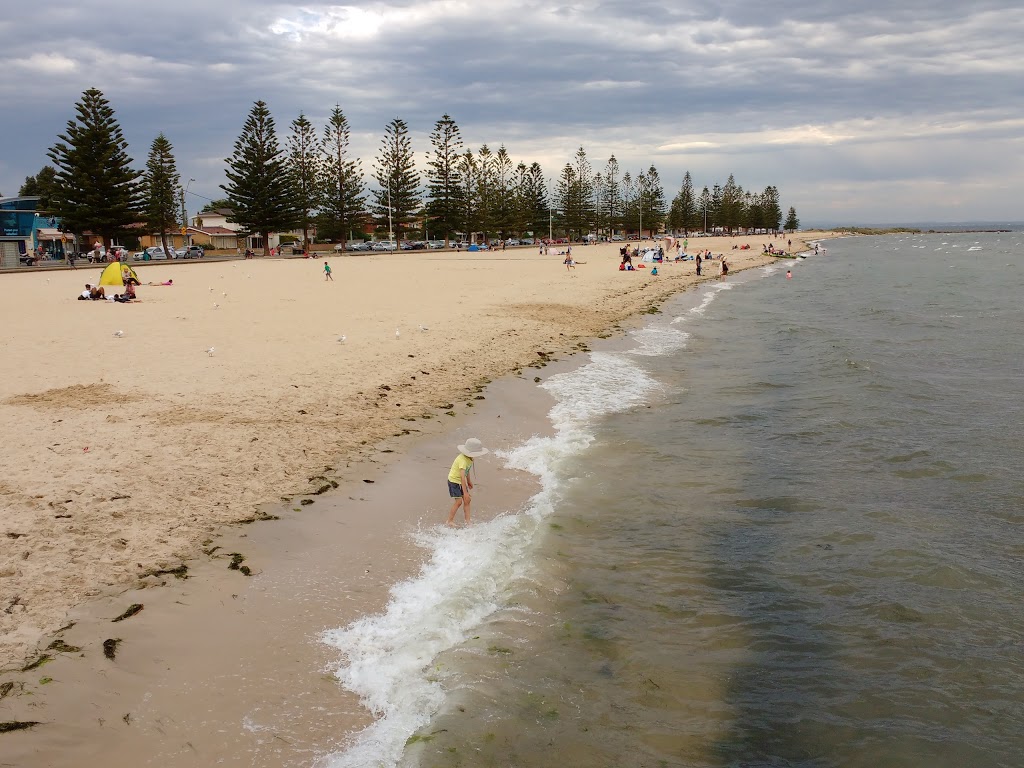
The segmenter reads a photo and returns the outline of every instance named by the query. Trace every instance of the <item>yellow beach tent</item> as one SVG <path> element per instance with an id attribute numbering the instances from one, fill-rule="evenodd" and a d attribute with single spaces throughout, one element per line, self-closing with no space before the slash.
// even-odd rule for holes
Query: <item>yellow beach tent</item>
<path id="1" fill-rule="evenodd" d="M 123 289 L 125 285 L 125 280 L 130 278 L 138 281 L 137 275 L 129 265 L 119 262 L 112 262 L 103 270 L 98 285 L 105 287 L 113 287 L 119 289 Z"/>

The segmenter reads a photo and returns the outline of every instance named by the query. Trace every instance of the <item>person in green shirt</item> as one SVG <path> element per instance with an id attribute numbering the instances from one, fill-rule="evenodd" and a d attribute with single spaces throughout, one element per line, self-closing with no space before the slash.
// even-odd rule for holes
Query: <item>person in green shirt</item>
<path id="1" fill-rule="evenodd" d="M 447 521 L 447 525 L 454 526 L 455 517 L 459 507 L 463 507 L 465 522 L 468 526 L 471 521 L 470 513 L 472 482 L 469 475 L 475 458 L 485 455 L 489 452 L 477 438 L 470 438 L 462 445 L 458 445 L 459 454 L 455 459 L 448 474 L 448 483 L 449 495 L 453 500 Z"/>
<path id="2" fill-rule="evenodd" d="M 327 261 L 325 261 L 324 264 L 325 281 L 333 281 L 332 272 L 331 268 Z"/>

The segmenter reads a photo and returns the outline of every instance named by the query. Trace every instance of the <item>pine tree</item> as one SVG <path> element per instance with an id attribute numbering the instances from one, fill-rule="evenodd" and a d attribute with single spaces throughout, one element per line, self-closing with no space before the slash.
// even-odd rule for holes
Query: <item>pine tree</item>
<path id="1" fill-rule="evenodd" d="M 646 182 L 643 199 L 644 203 L 644 219 L 652 233 L 660 232 L 664 225 L 666 214 L 666 206 L 663 186 L 655 166 L 651 165 L 644 177 Z"/>
<path id="2" fill-rule="evenodd" d="M 320 166 L 321 160 L 319 143 L 313 126 L 302 112 L 291 124 L 291 132 L 287 140 L 288 152 L 287 165 L 293 181 L 292 191 L 294 203 L 299 210 L 301 227 L 303 232 L 303 249 L 309 249 L 309 229 L 314 210 L 318 208 L 322 196 L 320 184 L 322 177 Z"/>
<path id="3" fill-rule="evenodd" d="M 572 226 L 579 221 L 579 213 L 577 205 L 579 183 L 575 168 L 567 162 L 556 182 L 555 195 L 559 208 L 553 212 L 553 225 L 557 228 L 565 228 L 567 234 L 571 239 Z"/>
<path id="4" fill-rule="evenodd" d="M 529 229 L 534 233 L 534 237 L 541 238 L 546 231 L 549 223 L 550 209 L 547 185 L 541 166 L 534 161 L 529 167 L 525 184 L 526 188 L 524 194 L 527 199 Z"/>
<path id="5" fill-rule="evenodd" d="M 593 175 L 592 181 L 594 200 L 594 210 L 593 227 L 598 237 L 605 227 L 607 218 L 606 188 L 605 179 L 601 173 L 597 173 Z"/>
<path id="6" fill-rule="evenodd" d="M 515 169 L 511 185 L 511 195 L 512 205 L 510 223 L 511 231 L 521 237 L 530 227 L 530 219 L 531 203 L 529 167 L 523 162 L 519 162 Z"/>
<path id="7" fill-rule="evenodd" d="M 360 159 L 350 155 L 350 130 L 348 121 L 340 107 L 336 104 L 325 127 L 321 149 L 323 156 L 320 166 L 322 199 L 320 205 L 321 237 L 340 240 L 343 250 L 365 207 L 365 189 Z"/>
<path id="8" fill-rule="evenodd" d="M 622 203 L 620 225 L 624 232 L 628 234 L 633 224 L 637 223 L 637 209 L 638 198 L 636 194 L 636 185 L 631 174 L 627 171 L 623 176 L 621 183 L 621 191 L 620 196 Z"/>
<path id="9" fill-rule="evenodd" d="M 381 150 L 376 160 L 375 177 L 380 189 L 373 192 L 376 202 L 374 210 L 378 226 L 385 229 L 390 224 L 394 226 L 398 241 L 413 222 L 420 205 L 419 190 L 419 176 L 415 169 L 413 153 L 406 123 L 397 117 L 385 128 L 385 136 L 381 141 Z"/>
<path id="10" fill-rule="evenodd" d="M 762 220 L 761 226 L 770 229 L 777 231 L 780 229 L 782 222 L 782 212 L 779 192 L 776 186 L 768 185 L 761 196 Z M 800 225 L 798 221 L 794 229 Z M 791 211 L 794 215 L 796 211 Z"/>
<path id="11" fill-rule="evenodd" d="M 501 145 L 494 157 L 493 169 L 494 191 L 494 219 L 496 231 L 502 239 L 506 239 L 511 235 L 513 202 L 512 197 L 512 178 L 513 164 L 505 146 Z"/>
<path id="12" fill-rule="evenodd" d="M 740 226 L 742 219 L 742 208 L 743 190 L 736 182 L 733 174 L 729 174 L 726 184 L 722 187 L 719 207 L 720 217 L 719 222 L 730 234 Z"/>
<path id="13" fill-rule="evenodd" d="M 179 225 L 179 209 L 177 195 L 180 185 L 180 178 L 173 153 L 173 147 L 162 132 L 152 143 L 143 178 L 143 189 L 144 211 L 147 225 L 151 232 L 159 232 L 162 246 L 165 253 L 171 253 L 166 233 Z M 187 222 L 182 221 L 181 226 L 187 226 Z"/>
<path id="14" fill-rule="evenodd" d="M 479 214 L 479 191 L 480 187 L 478 177 L 479 170 L 475 155 L 471 150 L 467 150 L 460 156 L 457 167 L 460 183 L 459 200 L 461 208 L 459 216 L 459 225 L 462 229 L 463 236 L 468 239 L 477 231 Z"/>
<path id="15" fill-rule="evenodd" d="M 59 141 L 47 152 L 57 171 L 48 206 L 50 213 L 61 218 L 64 231 L 78 232 L 90 231 L 99 235 L 107 245 L 111 245 L 115 237 L 137 221 L 140 200 L 138 179 L 142 173 L 131 168 L 133 161 L 126 153 L 128 146 L 114 112 L 101 92 L 94 88 L 85 91 L 76 106 L 77 119 L 67 121 L 66 133 L 58 136 Z"/>
<path id="16" fill-rule="evenodd" d="M 496 197 L 495 192 L 496 184 L 494 159 L 494 154 L 485 143 L 477 152 L 476 161 L 476 180 L 477 184 L 476 197 L 477 204 L 476 223 L 479 230 L 482 234 L 485 243 L 489 243 L 491 234 L 494 230 L 496 218 Z"/>
<path id="17" fill-rule="evenodd" d="M 462 193 L 458 168 L 463 144 L 460 132 L 456 122 L 446 113 L 435 125 L 430 137 L 433 151 L 428 157 L 428 164 L 429 171 L 427 212 L 435 229 L 444 233 L 445 246 L 449 247 L 451 234 L 457 230 L 461 216 L 462 202 Z"/>
<path id="18" fill-rule="evenodd" d="M 569 230 L 575 231 L 580 238 L 592 228 L 595 214 L 593 172 L 585 151 L 581 145 L 574 156 L 572 166 L 572 183 L 562 203 L 566 225 Z"/>
<path id="19" fill-rule="evenodd" d="M 688 235 L 690 231 L 696 227 L 698 220 L 696 203 L 691 175 L 688 170 L 684 175 L 682 186 L 673 200 L 669 214 L 669 225 L 674 232 L 683 231 L 684 235 Z"/>
<path id="20" fill-rule="evenodd" d="M 226 193 L 232 212 L 229 221 L 239 223 L 246 233 L 259 234 L 262 238 L 264 252 L 268 253 L 270 233 L 290 231 L 301 222 L 301 213 L 295 204 L 292 192 L 293 182 L 277 138 L 274 121 L 264 101 L 256 101 L 234 146 L 234 152 L 226 161 L 228 167 L 225 173 L 229 183 L 220 186 Z"/>
<path id="21" fill-rule="evenodd" d="M 707 234 L 709 229 L 709 225 L 713 225 L 712 210 L 713 205 L 712 196 L 706 185 L 702 190 L 699 197 L 697 210 L 701 218 L 702 231 Z"/>
<path id="22" fill-rule="evenodd" d="M 784 225 L 784 229 L 794 232 L 801 226 L 796 212 L 795 207 L 790 207 L 788 211 L 786 221 Z"/>
<path id="23" fill-rule="evenodd" d="M 613 235 L 615 228 L 622 228 L 622 199 L 619 184 L 619 163 L 613 154 L 607 162 L 603 173 L 605 190 L 605 202 L 607 210 L 604 216 Z"/>

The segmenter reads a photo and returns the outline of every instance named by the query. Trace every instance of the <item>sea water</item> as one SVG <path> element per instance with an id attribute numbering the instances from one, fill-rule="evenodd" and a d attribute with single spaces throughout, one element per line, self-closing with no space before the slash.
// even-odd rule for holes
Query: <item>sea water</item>
<path id="1" fill-rule="evenodd" d="M 338 676 L 379 718 L 323 764 L 335 768 L 383 766 L 871 766 L 1018 766 L 1024 763 L 1024 481 L 1024 398 L 1024 233 L 865 237 L 827 242 L 825 252 L 705 283 L 676 299 L 629 338 L 627 350 L 592 352 L 587 363 L 542 384 L 555 398 L 551 436 L 533 438 L 497 459 L 538 475 L 542 489 L 528 505 L 466 530 L 420 533 L 429 557 L 418 577 L 395 587 L 387 611 L 324 635 L 339 651 Z"/>

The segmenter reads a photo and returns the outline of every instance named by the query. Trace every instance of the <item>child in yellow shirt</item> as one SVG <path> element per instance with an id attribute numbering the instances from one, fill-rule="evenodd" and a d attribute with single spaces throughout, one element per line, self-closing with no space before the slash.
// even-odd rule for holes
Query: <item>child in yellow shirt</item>
<path id="1" fill-rule="evenodd" d="M 460 452 L 453 462 L 448 477 L 448 489 L 453 501 L 448 517 L 447 525 L 453 526 L 458 508 L 462 505 L 466 524 L 470 523 L 470 511 L 471 497 L 470 492 L 473 487 L 469 472 L 473 465 L 473 459 L 489 453 L 488 449 L 484 448 L 480 440 L 476 438 L 469 438 L 464 445 L 456 446 Z"/>

